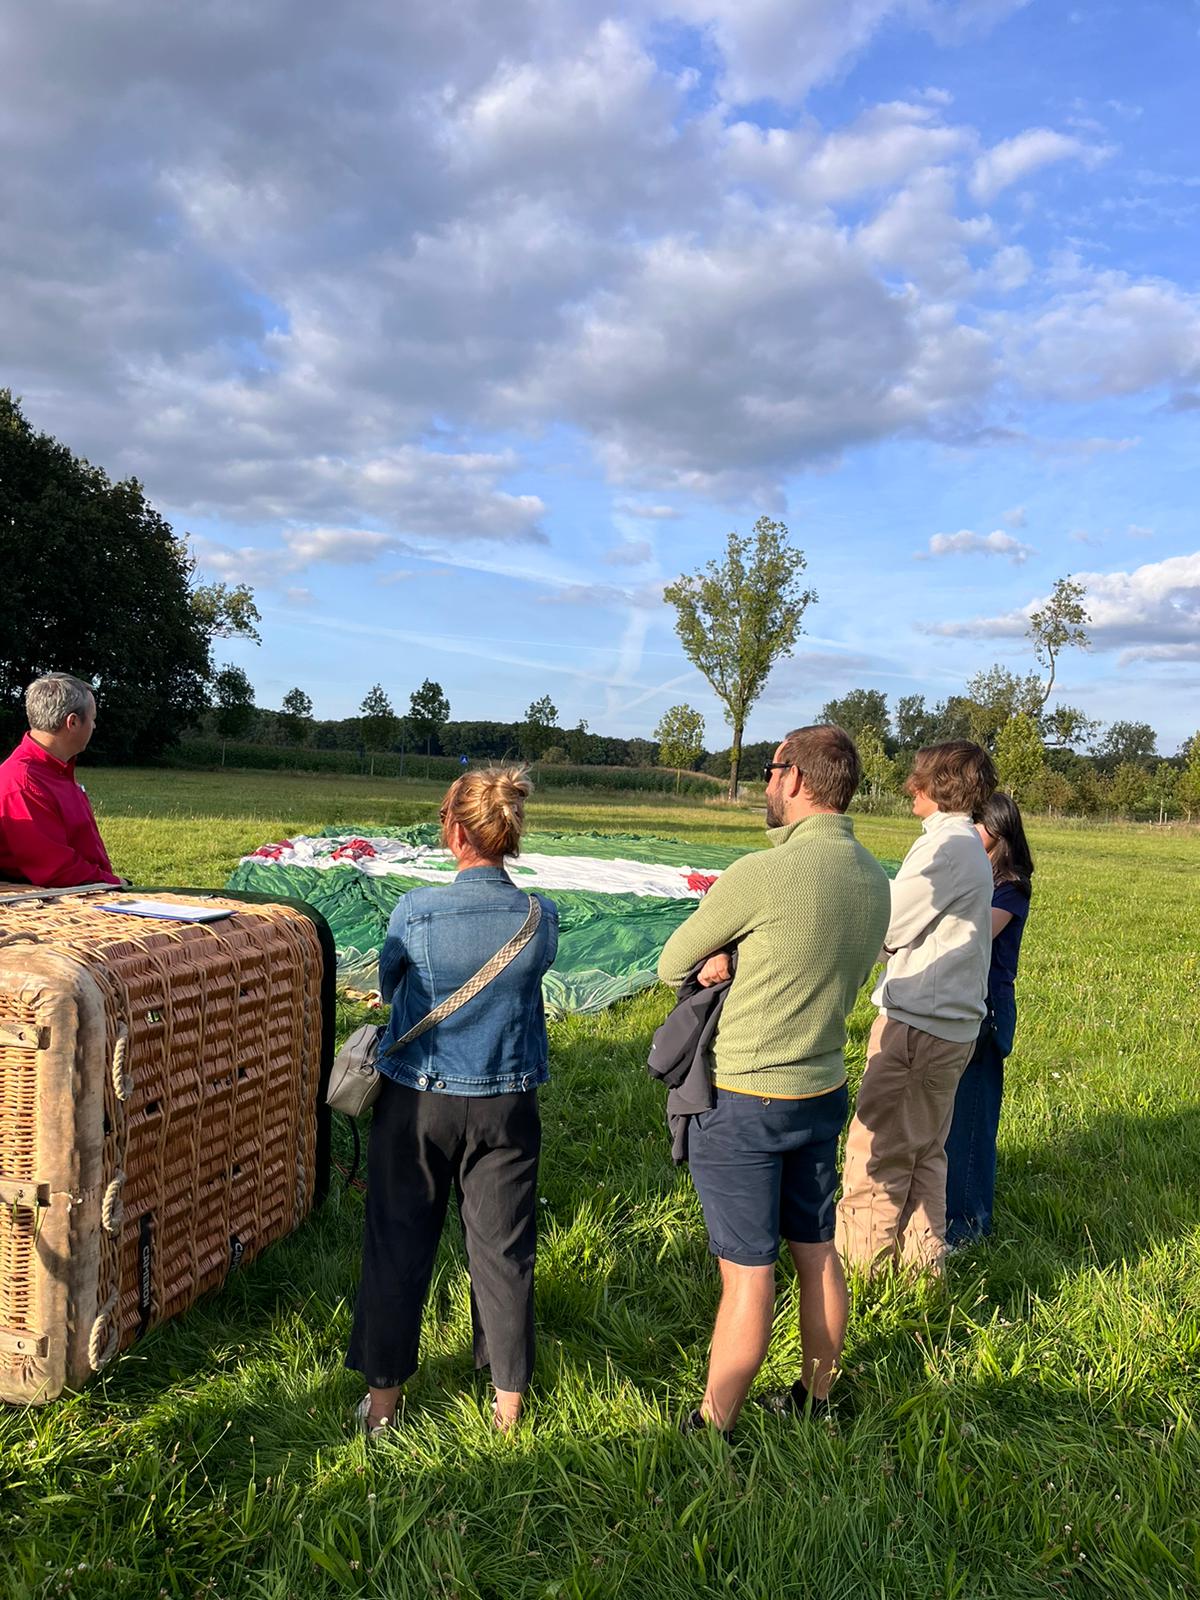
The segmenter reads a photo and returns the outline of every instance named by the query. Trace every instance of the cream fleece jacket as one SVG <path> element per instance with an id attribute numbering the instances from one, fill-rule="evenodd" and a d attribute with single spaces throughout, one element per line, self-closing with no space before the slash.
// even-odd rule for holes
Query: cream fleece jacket
<path id="1" fill-rule="evenodd" d="M 986 990 L 991 951 L 991 910 L 993 883 L 990 860 L 968 815 L 938 812 L 924 819 L 922 836 L 911 846 L 891 887 L 891 916 L 884 942 L 888 963 L 871 999 L 887 1017 L 948 1041 L 964 1043 L 976 1039 L 986 1012 Z"/>

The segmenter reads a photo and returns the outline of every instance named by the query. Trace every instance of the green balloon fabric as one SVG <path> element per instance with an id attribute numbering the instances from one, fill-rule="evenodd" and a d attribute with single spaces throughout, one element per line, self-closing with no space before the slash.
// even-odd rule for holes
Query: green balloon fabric
<path id="1" fill-rule="evenodd" d="M 650 869 L 677 869 L 667 877 L 700 875 L 688 889 L 682 881 L 673 895 L 536 885 L 559 908 L 560 934 L 558 958 L 543 982 L 549 1014 L 596 1012 L 655 983 L 657 959 L 669 935 L 695 910 L 704 879 L 723 870 L 747 851 L 642 835 L 531 833 L 524 839 L 522 854 L 543 863 L 554 857 L 615 865 L 639 863 Z M 348 987 L 371 991 L 377 986 L 379 953 L 392 910 L 405 891 L 453 875 L 454 862 L 441 856 L 438 824 L 424 824 L 400 830 L 329 828 L 319 838 L 349 849 L 358 841 L 390 842 L 439 855 L 419 857 L 420 876 L 388 869 L 384 848 L 366 872 L 353 859 L 333 860 L 325 843 L 320 867 L 270 857 L 277 852 L 285 857 L 306 841 L 286 841 L 240 863 L 228 880 L 227 888 L 304 898 L 328 919 L 338 948 L 338 982 Z M 516 883 L 523 880 L 520 856 L 508 865 Z M 898 863 L 884 861 L 884 869 L 893 876 Z M 561 862 L 569 877 L 570 862 Z"/>

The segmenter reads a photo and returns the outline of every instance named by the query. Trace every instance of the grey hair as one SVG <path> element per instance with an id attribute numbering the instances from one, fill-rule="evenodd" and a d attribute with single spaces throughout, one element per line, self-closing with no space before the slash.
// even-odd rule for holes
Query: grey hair
<path id="1" fill-rule="evenodd" d="M 57 672 L 44 675 L 29 685 L 25 693 L 25 706 L 30 729 L 47 733 L 57 733 L 71 714 L 86 715 L 95 690 L 90 684 L 70 674 Z"/>

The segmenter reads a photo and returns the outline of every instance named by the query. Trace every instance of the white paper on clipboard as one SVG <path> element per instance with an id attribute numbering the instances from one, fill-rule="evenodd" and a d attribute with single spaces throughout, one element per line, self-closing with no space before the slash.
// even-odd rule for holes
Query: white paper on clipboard
<path id="1" fill-rule="evenodd" d="M 96 908 L 111 913 L 166 920 L 174 920 L 196 923 L 206 923 L 224 919 L 233 915 L 233 911 L 226 907 L 209 907 L 196 903 L 149 900 L 131 900 L 127 901 L 100 903 Z"/>

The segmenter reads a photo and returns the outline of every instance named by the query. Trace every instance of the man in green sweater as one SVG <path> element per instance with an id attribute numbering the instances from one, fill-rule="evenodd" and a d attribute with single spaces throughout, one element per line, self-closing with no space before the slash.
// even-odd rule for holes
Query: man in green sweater
<path id="1" fill-rule="evenodd" d="M 781 1235 L 787 1241 L 797 1274 L 803 1367 L 801 1378 L 775 1402 L 778 1409 L 823 1408 L 841 1355 L 847 1316 L 846 1287 L 834 1241 L 838 1139 L 848 1112 L 844 1051 L 846 1019 L 881 949 L 890 913 L 889 881 L 874 857 L 856 841 L 846 810 L 859 784 L 860 766 L 854 743 L 840 727 L 815 725 L 788 733 L 765 772 L 769 850 L 748 854 L 726 870 L 664 948 L 657 970 L 661 980 L 676 987 L 701 963 L 701 983 L 722 982 L 729 974 L 728 950 L 737 946 L 737 971 L 722 1010 L 715 1042 L 715 1107 L 693 1118 L 688 1139 L 689 1162 L 723 1281 L 704 1400 L 690 1421 L 730 1431 L 767 1352 L 773 1319 L 776 1262 Z"/>

